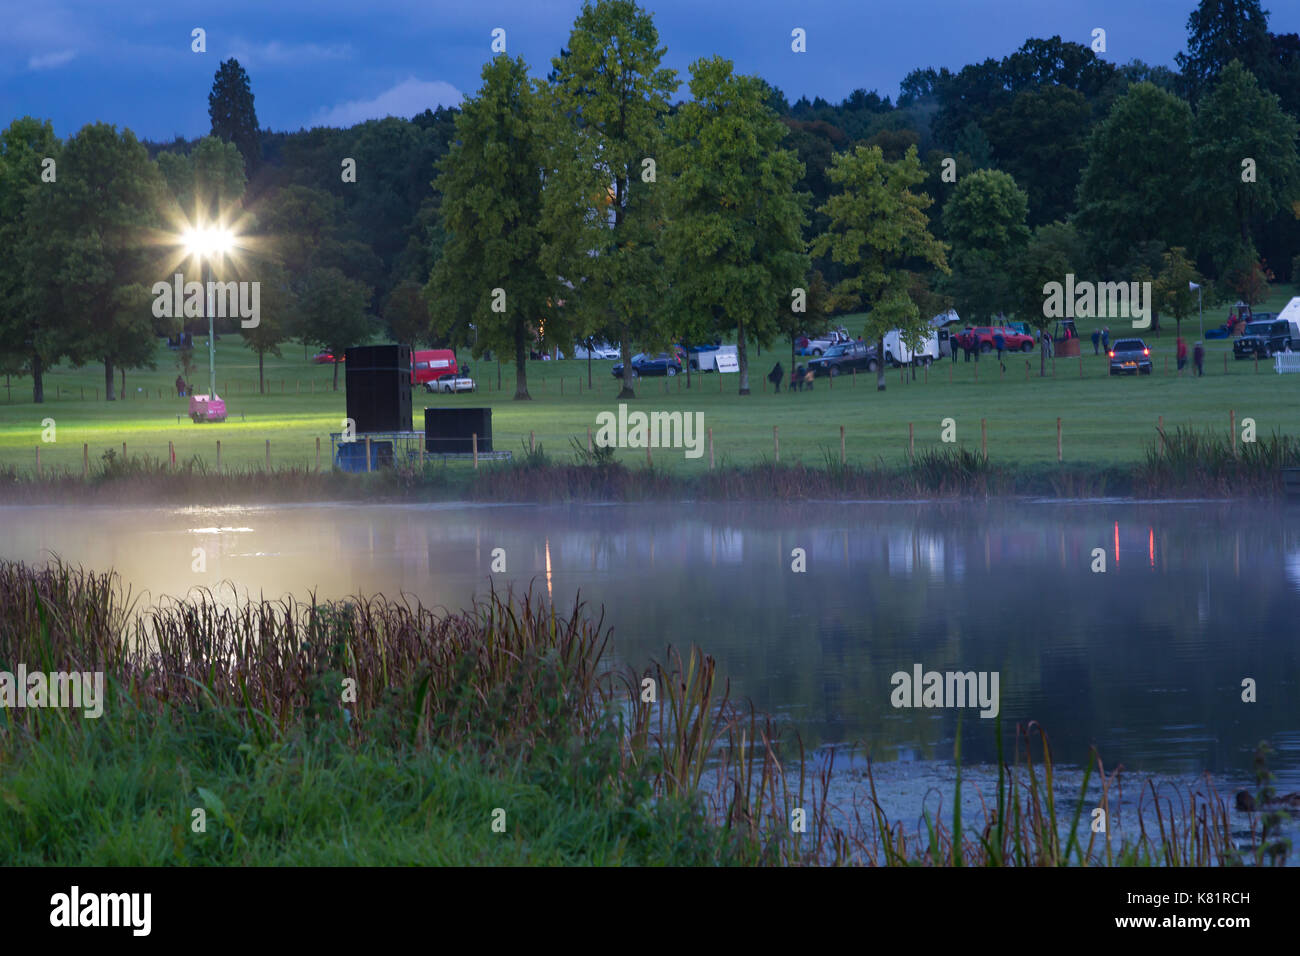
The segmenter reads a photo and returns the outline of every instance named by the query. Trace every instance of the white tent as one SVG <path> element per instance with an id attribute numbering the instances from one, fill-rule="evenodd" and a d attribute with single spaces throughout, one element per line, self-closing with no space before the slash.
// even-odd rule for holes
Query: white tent
<path id="1" fill-rule="evenodd" d="M 931 328 L 941 328 L 949 325 L 961 323 L 957 312 L 953 309 L 949 309 L 947 312 L 936 315 L 930 321 Z"/>

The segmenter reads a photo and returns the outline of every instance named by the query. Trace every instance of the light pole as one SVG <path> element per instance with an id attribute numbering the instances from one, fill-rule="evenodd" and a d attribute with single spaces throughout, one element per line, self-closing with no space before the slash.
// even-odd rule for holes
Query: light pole
<path id="1" fill-rule="evenodd" d="M 1203 321 L 1202 300 L 1202 288 L 1200 284 L 1193 282 L 1189 282 L 1189 290 L 1194 289 L 1198 292 L 1198 321 L 1200 329 L 1200 341 L 1204 341 Z"/>
<path id="2" fill-rule="evenodd" d="M 211 273 L 211 258 L 223 256 L 233 246 L 233 237 L 229 230 L 218 227 L 201 227 L 188 230 L 182 235 L 182 241 L 189 254 L 198 259 L 201 265 L 201 276 L 203 291 L 204 312 L 209 324 L 209 403 L 217 398 L 215 378 L 215 345 L 214 310 L 212 306 Z"/>

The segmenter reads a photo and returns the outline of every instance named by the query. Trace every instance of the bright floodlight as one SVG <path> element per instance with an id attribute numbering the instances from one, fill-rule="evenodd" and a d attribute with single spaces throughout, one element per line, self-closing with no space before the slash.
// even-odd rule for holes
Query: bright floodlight
<path id="1" fill-rule="evenodd" d="M 228 229 L 220 228 L 207 228 L 203 229 L 188 229 L 180 236 L 188 254 L 205 258 L 227 254 L 234 245 L 234 237 Z"/>

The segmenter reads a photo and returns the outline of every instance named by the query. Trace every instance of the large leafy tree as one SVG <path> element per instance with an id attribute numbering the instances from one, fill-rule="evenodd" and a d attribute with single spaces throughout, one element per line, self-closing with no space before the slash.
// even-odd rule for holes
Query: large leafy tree
<path id="1" fill-rule="evenodd" d="M 257 119 L 248 75 L 236 59 L 232 58 L 221 63 L 214 77 L 213 85 L 208 98 L 211 135 L 236 145 L 244 160 L 246 171 L 251 173 L 259 164 L 261 159 Z"/>
<path id="2" fill-rule="evenodd" d="M 828 253 L 849 272 L 832 290 L 839 306 L 864 305 L 871 307 L 863 335 L 877 342 L 879 356 L 884 356 L 884 335 L 892 329 L 899 328 L 905 340 L 916 343 L 928 332 L 928 319 L 911 296 L 916 284 L 911 269 L 915 266 L 949 272 L 945 246 L 929 232 L 926 210 L 932 201 L 928 195 L 913 191 L 926 178 L 914 148 L 899 162 L 887 163 L 878 147 L 859 146 L 849 153 L 836 155 L 830 177 L 842 189 L 822 208 L 831 221 L 830 229 L 814 242 L 814 253 Z M 883 361 L 879 366 L 877 388 L 882 392 L 886 387 Z"/>
<path id="3" fill-rule="evenodd" d="M 1263 10 L 1259 0 L 1201 0 L 1187 18 L 1188 36 L 1187 51 L 1176 55 L 1175 59 L 1181 70 L 1185 91 L 1193 102 L 1210 89 L 1226 66 L 1235 59 L 1257 76 L 1268 76 L 1272 44 L 1268 29 L 1267 12 Z"/>
<path id="4" fill-rule="evenodd" d="M 87 125 L 67 141 L 59 165 L 58 188 L 36 190 L 29 215 L 26 240 L 33 247 L 28 281 L 47 317 L 67 332 L 66 352 L 76 366 L 96 358 L 104 364 L 106 400 L 114 400 L 114 372 L 119 368 L 153 367 L 154 345 L 150 287 L 158 278 L 158 249 L 149 242 L 156 233 L 165 187 L 157 167 L 129 129 L 119 134 L 114 126 L 100 123 Z"/>
<path id="5" fill-rule="evenodd" d="M 715 56 L 691 64 L 690 99 L 669 120 L 670 218 L 665 237 L 666 257 L 672 265 L 673 294 L 678 312 L 706 322 L 719 334 L 736 333 L 740 395 L 749 395 L 747 339 L 766 343 L 780 330 L 779 314 L 792 308 L 792 291 L 803 283 L 810 267 L 802 232 L 806 217 L 803 197 L 793 188 L 804 172 L 794 153 L 780 144 L 786 130 L 766 103 L 767 86 L 755 77 L 735 75 L 732 62 Z"/>
<path id="6" fill-rule="evenodd" d="M 374 334 L 375 327 L 367 311 L 371 291 L 361 282 L 348 278 L 342 271 L 332 267 L 315 268 L 307 275 L 299 300 L 304 327 L 304 341 L 320 347 L 334 354 L 333 373 L 333 389 L 337 391 L 340 359 L 348 347 L 362 344 Z"/>
<path id="7" fill-rule="evenodd" d="M 658 235 L 663 217 L 657 167 L 652 181 L 646 159 L 657 165 L 662 161 L 662 128 L 669 97 L 677 88 L 676 71 L 660 67 L 664 52 L 651 16 L 631 0 L 587 0 L 577 18 L 563 55 L 554 59 L 549 93 L 557 120 L 546 193 L 546 210 L 550 237 L 545 263 L 573 287 L 565 299 L 576 338 L 586 338 L 612 325 L 621 344 L 624 369 L 629 369 L 633 342 L 656 345 L 665 336 L 664 271 L 658 256 Z M 632 377 L 625 374 L 619 398 L 633 398 Z"/>
<path id="8" fill-rule="evenodd" d="M 260 311 L 258 325 L 246 327 L 240 322 L 240 333 L 246 346 L 258 356 L 259 393 L 265 393 L 264 374 L 264 361 L 266 354 L 281 357 L 280 346 L 291 336 L 298 322 L 299 303 L 288 272 L 282 266 L 272 263 L 258 265 L 256 279 L 260 284 Z"/>
<path id="9" fill-rule="evenodd" d="M 1079 184 L 1077 222 L 1098 265 L 1108 272 L 1119 268 L 1130 258 L 1134 245 L 1156 239 L 1167 244 L 1188 244 L 1192 229 L 1190 195 L 1192 111 L 1183 100 L 1148 83 L 1138 83 L 1118 99 L 1109 116 L 1095 127 L 1088 143 L 1089 160 Z"/>
<path id="10" fill-rule="evenodd" d="M 441 192 L 446 241 L 426 287 L 433 314 L 447 317 L 453 340 L 468 341 L 470 324 L 477 326 L 476 358 L 488 349 L 514 355 L 516 367 L 515 400 L 530 400 L 527 385 L 528 345 L 555 310 L 563 289 L 554 273 L 540 262 L 545 235 L 541 222 L 543 175 L 550 153 L 541 98 L 522 60 L 500 54 L 484 65 L 482 89 L 465 103 L 456 121 L 457 140 L 441 163 L 436 188 Z"/>
<path id="11" fill-rule="evenodd" d="M 1009 106 L 998 109 L 986 122 L 999 169 L 1011 174 L 1028 194 L 1028 223 L 1032 225 L 1063 219 L 1073 210 L 1072 198 L 1087 156 L 1085 145 L 1092 122 L 1092 110 L 1082 93 L 1064 86 L 1045 86 L 1020 92 Z"/>
<path id="12" fill-rule="evenodd" d="M 1300 198 L 1300 159 L 1297 155 L 1296 139 L 1300 126 L 1295 119 L 1283 112 L 1276 96 L 1260 88 L 1258 80 L 1235 59 L 1223 70 L 1216 85 L 1201 99 L 1192 135 L 1193 189 L 1203 222 L 1202 234 L 1213 240 L 1211 247 L 1221 271 L 1256 259 L 1253 234 L 1264 222 Z M 1254 161 L 1253 177 L 1242 170 L 1245 159 Z"/>
<path id="13" fill-rule="evenodd" d="M 407 344 L 413 351 L 419 343 L 428 340 L 431 335 L 431 320 L 428 305 L 420 284 L 411 280 L 404 280 L 395 287 L 385 300 L 383 318 L 394 341 Z"/>
<path id="14" fill-rule="evenodd" d="M 1186 254 L 1186 250 L 1179 246 L 1164 252 L 1162 259 L 1162 267 L 1152 285 L 1153 308 L 1175 318 L 1177 336 L 1181 336 L 1181 321 L 1195 313 L 1198 306 L 1197 292 L 1191 284 L 1203 285 L 1205 281 Z"/>
<path id="15" fill-rule="evenodd" d="M 1073 225 L 1065 222 L 1055 222 L 1036 227 L 1030 238 L 1011 265 L 1012 287 L 1017 317 L 1040 330 L 1045 329 L 1050 321 L 1045 312 L 1045 285 L 1052 282 L 1063 283 L 1068 274 L 1082 272 L 1086 261 L 1086 250 L 1081 236 Z M 1045 357 L 1040 356 L 1040 376 L 1046 376 Z"/>
<path id="16" fill-rule="evenodd" d="M 29 274 L 52 265 L 33 259 L 34 247 L 25 241 L 37 190 L 58 190 L 58 182 L 41 182 L 42 164 L 46 158 L 54 160 L 56 177 L 61 149 L 50 122 L 23 117 L 13 121 L 0 135 L 0 248 L 5 251 L 0 257 L 0 351 L 9 356 L 5 368 L 24 369 L 33 376 L 33 402 L 43 403 L 43 378 L 45 370 L 61 356 L 63 346 L 56 326 L 57 314 L 45 311 L 29 283 Z"/>
<path id="17" fill-rule="evenodd" d="M 981 170 L 961 179 L 943 211 L 945 234 L 952 246 L 953 274 L 946 288 L 955 300 L 959 313 L 987 316 L 1009 307 L 1012 296 L 1012 274 L 1009 265 L 1027 243 L 1030 233 L 1026 224 L 1028 197 L 1009 174 L 996 170 Z"/>

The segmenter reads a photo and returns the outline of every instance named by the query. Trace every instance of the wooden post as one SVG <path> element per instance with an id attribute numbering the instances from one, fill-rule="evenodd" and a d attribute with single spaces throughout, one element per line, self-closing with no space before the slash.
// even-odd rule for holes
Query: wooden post
<path id="1" fill-rule="evenodd" d="M 841 464 L 843 467 L 846 463 L 845 429 L 845 426 L 841 425 L 840 430 L 841 460 Z"/>
<path id="2" fill-rule="evenodd" d="M 1025 362 L 1025 371 L 1026 381 L 1028 382 L 1030 378 L 1030 363 L 1027 359 Z"/>
<path id="3" fill-rule="evenodd" d="M 587 451 L 589 455 L 593 453 L 592 435 L 590 425 L 587 428 Z"/>
<path id="4" fill-rule="evenodd" d="M 977 359 L 974 365 L 974 381 L 978 384 L 978 374 L 979 364 Z"/>
<path id="5" fill-rule="evenodd" d="M 1226 375 L 1228 371 L 1228 356 L 1226 352 L 1223 354 L 1224 366 L 1224 374 Z"/>
<path id="6" fill-rule="evenodd" d="M 122 459 L 125 464 L 127 457 L 127 446 L 126 442 L 122 442 Z"/>
<path id="7" fill-rule="evenodd" d="M 35 448 L 36 454 L 36 469 L 39 477 L 43 477 L 43 470 L 41 460 L 40 446 L 38 444 Z"/>
<path id="8" fill-rule="evenodd" d="M 914 462 L 914 423 L 909 422 L 909 460 Z"/>
<path id="9" fill-rule="evenodd" d="M 300 384 L 300 380 L 296 380 L 295 384 L 296 388 L 296 394 L 301 394 Z"/>
<path id="10" fill-rule="evenodd" d="M 284 394 L 285 388 L 285 381 L 282 377 L 282 383 L 281 381 L 282 387 L 282 394 Z"/>
<path id="11" fill-rule="evenodd" d="M 1163 360 L 1164 368 L 1164 374 L 1167 375 L 1168 373 L 1168 356 L 1166 355 Z"/>
<path id="12" fill-rule="evenodd" d="M 1237 434 L 1235 423 L 1235 410 L 1230 408 L 1230 428 L 1232 447 L 1232 451 L 1234 459 L 1238 457 Z"/>
<path id="13" fill-rule="evenodd" d="M 473 466 L 476 471 L 478 468 L 478 448 L 477 433 L 472 433 Z"/>
<path id="14" fill-rule="evenodd" d="M 372 471 L 371 456 L 371 439 L 368 435 L 365 440 L 366 470 L 368 473 Z"/>
<path id="15" fill-rule="evenodd" d="M 928 374 L 929 364 L 928 362 L 923 366 L 924 376 L 924 384 L 928 384 Z"/>
<path id="16" fill-rule="evenodd" d="M 89 475 L 88 452 L 88 443 L 83 443 L 83 479 L 88 479 Z"/>
<path id="17" fill-rule="evenodd" d="M 535 438 L 534 431 L 530 430 L 529 445 L 529 449 L 531 455 L 535 452 Z"/>
<path id="18" fill-rule="evenodd" d="M 1160 457 L 1163 457 L 1165 443 L 1163 429 L 1163 415 L 1159 415 L 1158 420 L 1159 446 Z"/>
<path id="19" fill-rule="evenodd" d="M 856 367 L 851 369 L 852 380 L 851 381 L 851 387 L 856 387 Z"/>
<path id="20" fill-rule="evenodd" d="M 175 467 L 175 459 L 174 442 L 169 440 L 169 468 L 174 469 Z"/>
<path id="21" fill-rule="evenodd" d="M 722 376 L 719 370 L 718 375 L 719 391 L 721 395 L 723 389 L 722 380 Z M 760 380 L 765 383 L 765 378 Z"/>
<path id="22" fill-rule="evenodd" d="M 1062 428 L 1061 419 L 1059 416 L 1056 421 L 1057 443 L 1057 454 L 1058 462 L 1063 461 L 1062 440 Z"/>
<path id="23" fill-rule="evenodd" d="M 774 449 L 775 461 L 780 462 L 778 426 L 773 426 Z"/>
<path id="24" fill-rule="evenodd" d="M 708 430 L 709 467 L 710 471 L 714 470 L 714 455 L 713 432 L 711 426 Z"/>
<path id="25" fill-rule="evenodd" d="M 653 467 L 651 449 L 648 441 L 647 440 L 646 450 L 646 461 L 647 467 Z"/>
<path id="26" fill-rule="evenodd" d="M 987 461 L 987 436 L 986 419 L 981 418 L 981 437 L 982 455 L 985 461 Z"/>
<path id="27" fill-rule="evenodd" d="M 949 378 L 949 382 L 951 385 L 953 378 L 953 367 L 954 363 L 950 362 L 948 364 Z"/>
<path id="28" fill-rule="evenodd" d="M 268 473 L 271 471 L 271 443 L 270 439 L 266 439 L 265 444 L 265 451 L 266 469 Z"/>
<path id="29" fill-rule="evenodd" d="M 1257 375 L 1259 370 L 1258 355 L 1257 351 L 1254 355 L 1254 371 Z"/>
<path id="30" fill-rule="evenodd" d="M 316 436 L 315 441 L 315 469 L 316 473 L 320 473 L 320 457 L 321 441 L 319 436 Z"/>
<path id="31" fill-rule="evenodd" d="M 219 474 L 221 471 L 221 441 L 217 439 L 216 448 L 216 469 Z"/>
<path id="32" fill-rule="evenodd" d="M 85 402 L 84 401 L 84 387 L 83 385 L 80 389 L 80 395 L 81 401 Z"/>
<path id="33" fill-rule="evenodd" d="M 564 393 L 563 388 L 563 375 L 560 379 L 560 388 L 559 393 L 562 398 Z"/>

